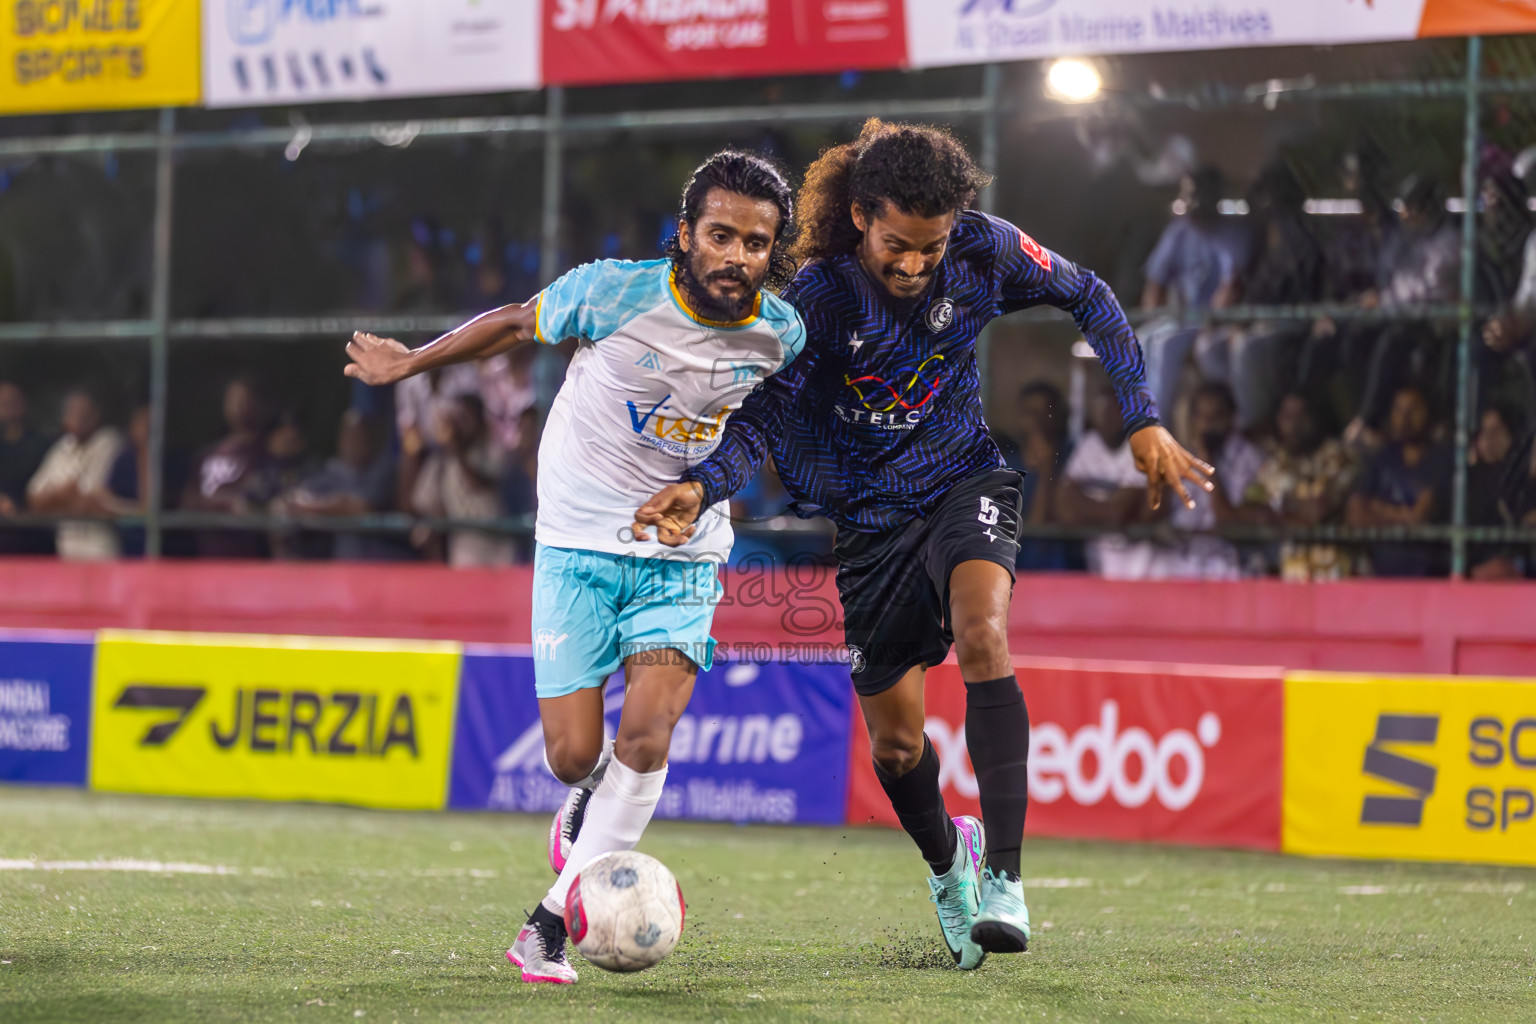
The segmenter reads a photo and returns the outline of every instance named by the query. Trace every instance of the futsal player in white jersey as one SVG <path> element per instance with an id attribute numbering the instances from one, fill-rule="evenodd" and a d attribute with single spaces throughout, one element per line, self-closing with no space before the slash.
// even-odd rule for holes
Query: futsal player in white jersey
<path id="1" fill-rule="evenodd" d="M 349 342 L 347 374 L 371 384 L 388 384 L 442 365 L 490 356 L 524 342 L 557 343 L 572 337 L 579 343 L 545 426 L 539 451 L 533 613 L 536 686 L 550 771 L 574 789 L 551 834 L 550 856 L 560 875 L 507 952 L 526 982 L 572 983 L 577 978 L 565 955 L 564 904 L 574 874 L 594 856 L 635 846 L 662 793 L 671 734 L 690 697 L 697 673 L 712 664 L 711 620 L 720 589 L 716 565 L 727 560 L 733 539 L 725 501 L 709 511 L 686 550 L 663 545 L 632 520 L 635 508 L 715 449 L 726 418 L 758 383 L 790 362 L 804 344 L 804 329 L 794 309 L 763 287 L 788 281 L 793 195 L 781 172 L 759 156 L 727 149 L 697 168 L 683 192 L 678 234 L 666 259 L 643 262 L 603 261 L 576 267 L 526 303 L 487 312 L 419 349 L 361 332 Z M 602 690 L 606 678 L 623 665 L 627 692 L 615 740 L 605 749 Z"/>

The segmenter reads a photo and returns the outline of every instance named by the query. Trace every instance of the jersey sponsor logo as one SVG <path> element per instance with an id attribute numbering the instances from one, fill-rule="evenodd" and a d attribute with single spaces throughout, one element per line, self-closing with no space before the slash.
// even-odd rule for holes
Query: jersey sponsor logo
<path id="1" fill-rule="evenodd" d="M 1020 230 L 1019 237 L 1021 251 L 1046 272 L 1050 273 L 1052 266 L 1052 260 L 1049 252 L 1026 233 Z"/>
<path id="2" fill-rule="evenodd" d="M 670 416 L 666 404 L 673 396 L 668 394 L 646 409 L 631 400 L 626 401 L 633 432 L 641 441 L 658 450 L 675 455 L 697 455 L 701 447 L 713 445 L 717 440 L 729 411 L 722 411 L 718 416 L 693 418 Z"/>
<path id="3" fill-rule="evenodd" d="M 953 323 L 955 312 L 955 303 L 947 297 L 942 297 L 930 305 L 925 317 L 925 323 L 931 333 L 941 333 Z"/>
<path id="4" fill-rule="evenodd" d="M 663 364 L 657 352 L 649 351 L 634 363 L 635 366 L 658 371 L 663 370 Z"/>
<path id="5" fill-rule="evenodd" d="M 872 425 L 887 429 L 913 429 L 921 419 L 934 396 L 940 388 L 941 374 L 937 371 L 944 360 L 943 354 L 934 353 L 914 369 L 897 371 L 889 380 L 877 374 L 868 374 L 856 378 L 845 374 L 845 384 L 855 397 L 857 407 L 839 404 L 833 406 L 834 412 L 846 422 Z"/>

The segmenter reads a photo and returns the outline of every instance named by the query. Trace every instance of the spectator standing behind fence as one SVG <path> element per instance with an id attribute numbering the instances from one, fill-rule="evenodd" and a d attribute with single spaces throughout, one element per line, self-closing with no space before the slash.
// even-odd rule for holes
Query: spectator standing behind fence
<path id="1" fill-rule="evenodd" d="M 1375 304 L 1384 249 L 1398 231 L 1398 219 L 1382 185 L 1384 159 L 1374 145 L 1365 144 L 1345 153 L 1340 163 L 1340 181 L 1346 198 L 1360 203 L 1360 213 L 1328 216 L 1324 247 L 1324 276 L 1322 298 L 1331 303 L 1355 305 Z M 1358 395 L 1379 329 L 1375 323 L 1322 317 L 1313 322 L 1294 377 L 1299 388 L 1324 400 L 1330 422 L 1346 422 L 1354 417 L 1358 409 Z"/>
<path id="2" fill-rule="evenodd" d="M 1183 313 L 1232 306 L 1237 297 L 1238 276 L 1248 260 L 1249 245 L 1245 228 L 1234 220 L 1221 217 L 1219 207 L 1224 179 L 1215 167 L 1204 167 L 1185 176 L 1181 182 L 1178 209 L 1182 211 L 1169 222 L 1144 266 L 1145 282 L 1140 305 L 1150 311 L 1170 306 Z M 1173 420 L 1180 376 L 1188 356 L 1204 330 L 1199 324 L 1186 324 L 1174 317 L 1157 317 L 1147 323 L 1141 333 L 1147 379 L 1165 419 Z"/>
<path id="3" fill-rule="evenodd" d="M 1397 196 L 1400 228 L 1383 246 L 1378 289 L 1362 297 L 1362 305 L 1397 311 L 1417 305 L 1453 303 L 1459 298 L 1460 232 L 1445 214 L 1445 191 L 1437 181 L 1426 175 L 1413 175 L 1404 181 Z M 1404 385 L 1415 384 L 1429 403 L 1431 387 L 1451 379 L 1451 346 L 1443 330 L 1423 321 L 1397 321 L 1384 324 L 1374 342 L 1358 413 L 1345 432 L 1346 441 L 1362 440 L 1372 447 L 1393 397 Z"/>
<path id="4" fill-rule="evenodd" d="M 28 425 L 26 396 L 19 386 L 9 381 L 0 381 L 0 517 L 9 516 L 25 511 L 27 506 L 27 486 L 39 468 L 49 448 L 49 439 Z M 0 554 L 45 554 L 52 550 L 52 540 L 46 531 L 24 528 L 0 528 Z"/>
<path id="5" fill-rule="evenodd" d="M 1250 212 L 1257 225 L 1257 249 L 1253 261 L 1239 277 L 1240 298 L 1246 305 L 1279 306 L 1317 302 L 1322 292 L 1323 252 L 1304 210 L 1305 193 L 1288 166 L 1278 162 L 1266 168 L 1249 193 Z M 1239 430 L 1251 431 L 1270 421 L 1284 381 L 1294 372 L 1309 323 L 1302 319 L 1282 318 L 1212 328 L 1201 333 L 1196 346 L 1196 361 L 1204 380 L 1228 383 L 1237 403 Z"/>
<path id="6" fill-rule="evenodd" d="M 1134 524 L 1156 522 L 1163 514 L 1149 509 L 1145 475 L 1137 470 L 1126 436 L 1118 401 L 1108 383 L 1102 383 L 1090 402 L 1088 431 L 1083 434 L 1066 463 L 1062 479 L 1054 494 L 1056 519 L 1063 524 L 1114 530 Z M 1157 546 L 1148 540 L 1133 541 L 1122 535 L 1111 533 L 1088 540 L 1084 548 L 1089 571 L 1109 579 L 1146 579 L 1156 570 Z"/>
<path id="7" fill-rule="evenodd" d="M 1451 452 L 1430 440 L 1428 399 L 1419 387 L 1411 385 L 1400 389 L 1393 398 L 1387 425 L 1387 442 L 1369 461 L 1346 507 L 1346 523 L 1355 527 L 1412 527 L 1442 521 L 1451 477 Z M 1419 577 L 1444 574 L 1443 544 L 1431 543 L 1380 542 L 1369 545 L 1371 569 L 1375 575 Z"/>
<path id="8" fill-rule="evenodd" d="M 1304 393 L 1292 390 L 1281 399 L 1274 418 L 1273 447 L 1244 494 L 1246 505 L 1265 511 L 1255 521 L 1295 527 L 1314 527 L 1337 520 L 1355 483 L 1359 468 L 1350 450 L 1322 427 L 1326 417 Z M 1349 559 L 1337 544 L 1285 541 L 1278 547 L 1278 566 L 1281 579 L 1293 582 L 1336 580 L 1350 575 Z"/>
<path id="9" fill-rule="evenodd" d="M 102 503 L 108 475 L 124 441 L 119 431 L 103 424 L 100 406 L 91 394 L 76 390 L 65 395 L 62 417 L 63 435 L 53 444 L 27 487 L 28 510 L 41 514 L 98 518 L 111 513 Z M 64 521 L 57 527 L 55 545 L 59 557 L 70 560 L 104 560 L 116 558 L 120 552 L 115 528 L 105 522 L 73 519 Z"/>
<path id="10" fill-rule="evenodd" d="M 410 510 L 420 516 L 454 519 L 494 519 L 502 517 L 501 486 L 508 453 L 491 437 L 482 401 L 478 395 L 460 395 L 440 424 L 439 449 L 429 454 L 413 477 L 403 483 L 411 496 Z M 512 563 L 516 549 L 507 535 L 474 528 L 454 527 L 447 532 L 447 562 L 454 567 L 492 566 Z M 429 531 L 418 528 L 412 532 L 412 542 L 429 551 L 437 545 Z"/>
<path id="11" fill-rule="evenodd" d="M 1182 531 L 1208 531 L 1222 526 L 1252 523 L 1258 518 L 1243 504 L 1243 495 L 1255 477 L 1264 458 L 1260 450 L 1241 435 L 1236 426 L 1236 403 L 1228 386 L 1213 381 L 1200 386 L 1191 402 L 1189 449 L 1198 457 L 1216 468 L 1214 490 L 1193 495 L 1193 509 L 1175 502 L 1168 523 Z M 1233 579 L 1240 577 L 1243 568 L 1238 548 L 1228 540 L 1210 534 L 1192 533 L 1180 535 L 1171 548 L 1160 553 L 1155 575 L 1178 578 Z"/>
<path id="12" fill-rule="evenodd" d="M 197 457 L 181 503 L 186 510 L 244 515 L 263 511 L 273 496 L 269 439 L 274 427 L 274 413 L 263 389 L 252 380 L 238 377 L 224 389 L 223 412 L 228 434 Z M 199 556 L 218 558 L 262 558 L 268 555 L 268 537 L 262 531 L 205 529 L 195 532 L 195 546 Z"/>

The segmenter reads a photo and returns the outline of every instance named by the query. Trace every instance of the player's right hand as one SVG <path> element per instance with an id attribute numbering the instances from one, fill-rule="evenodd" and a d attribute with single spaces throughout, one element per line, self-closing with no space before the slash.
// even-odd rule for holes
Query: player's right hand
<path id="1" fill-rule="evenodd" d="M 407 369 L 410 350 L 403 344 L 395 339 L 383 338 L 364 332 L 356 332 L 346 346 L 346 353 L 351 360 L 344 370 L 344 374 L 374 386 L 394 383 L 409 375 Z"/>
<path id="2" fill-rule="evenodd" d="M 693 480 L 665 487 L 650 498 L 637 510 L 632 528 L 636 541 L 647 541 L 651 539 L 646 527 L 656 527 L 656 540 L 667 546 L 680 547 L 694 535 L 702 506 L 702 486 Z"/>

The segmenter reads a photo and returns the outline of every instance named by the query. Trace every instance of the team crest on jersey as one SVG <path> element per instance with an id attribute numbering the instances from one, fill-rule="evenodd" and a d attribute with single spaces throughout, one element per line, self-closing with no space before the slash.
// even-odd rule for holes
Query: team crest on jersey
<path id="1" fill-rule="evenodd" d="M 865 669 L 867 662 L 865 654 L 859 646 L 849 644 L 847 648 L 849 659 L 850 672 L 855 675 L 860 673 Z"/>
<path id="2" fill-rule="evenodd" d="M 955 311 L 954 302 L 945 296 L 935 301 L 929 308 L 926 315 L 926 325 L 933 334 L 941 333 L 953 323 Z"/>

